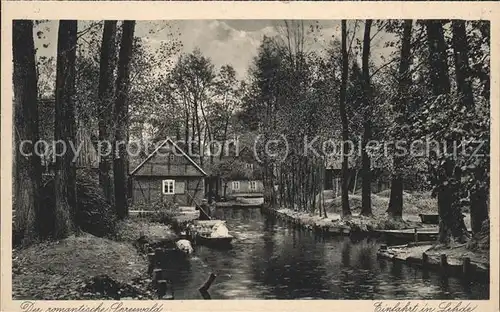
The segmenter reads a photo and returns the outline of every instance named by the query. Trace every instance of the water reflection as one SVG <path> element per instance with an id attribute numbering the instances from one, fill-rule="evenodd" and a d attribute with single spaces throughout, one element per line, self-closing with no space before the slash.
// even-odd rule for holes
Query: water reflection
<path id="1" fill-rule="evenodd" d="M 346 240 L 342 243 L 341 251 L 342 259 L 342 265 L 346 267 L 350 267 L 351 249 L 352 244 Z"/>
<path id="2" fill-rule="evenodd" d="M 217 208 L 214 213 L 218 218 L 226 220 L 231 233 L 236 236 L 231 250 L 215 250 L 201 246 L 195 246 L 195 256 L 186 264 L 169 264 L 174 268 L 176 299 L 202 299 L 198 289 L 212 272 L 218 276 L 209 291 L 212 299 L 302 299 L 311 298 L 334 299 L 487 299 L 489 291 L 488 285 L 466 284 L 457 279 L 445 278 L 433 273 L 411 268 L 398 262 L 390 262 L 376 258 L 377 242 L 364 239 L 356 240 L 345 237 L 324 239 L 308 231 L 294 229 L 279 221 L 261 215 L 260 209 L 247 209 Z"/>

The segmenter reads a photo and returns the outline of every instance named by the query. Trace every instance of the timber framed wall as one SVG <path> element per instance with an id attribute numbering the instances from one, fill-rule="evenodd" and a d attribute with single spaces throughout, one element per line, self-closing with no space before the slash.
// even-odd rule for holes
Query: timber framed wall
<path id="1" fill-rule="evenodd" d="M 204 197 L 204 182 L 202 178 L 195 177 L 145 176 L 136 176 L 132 182 L 132 204 L 152 204 L 160 201 L 177 203 L 181 206 L 195 206 L 195 203 L 200 204 Z M 175 180 L 175 195 L 163 194 L 162 189 L 162 180 L 172 179 Z"/>
<path id="2" fill-rule="evenodd" d="M 173 202 L 183 206 L 194 206 L 201 203 L 201 201 L 204 197 L 205 186 L 204 181 L 206 174 L 197 164 L 176 145 L 171 140 L 167 139 L 151 154 L 138 166 L 131 172 L 132 198 L 132 204 L 150 204 L 161 201 L 164 202 Z M 163 194 L 163 180 L 175 180 L 175 194 Z"/>

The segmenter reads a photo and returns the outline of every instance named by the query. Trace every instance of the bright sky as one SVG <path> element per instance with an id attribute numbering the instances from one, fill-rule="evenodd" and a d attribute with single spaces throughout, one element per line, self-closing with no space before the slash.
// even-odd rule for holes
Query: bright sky
<path id="1" fill-rule="evenodd" d="M 243 78 L 246 74 L 253 57 L 257 55 L 257 50 L 264 35 L 276 35 L 280 33 L 280 27 L 285 23 L 280 20 L 175 20 L 173 21 L 137 21 L 135 35 L 144 39 L 152 49 L 159 47 L 162 41 L 171 40 L 169 33 L 173 32 L 178 33 L 178 38 L 183 44 L 183 52 L 188 53 L 198 47 L 204 55 L 210 58 L 217 67 L 230 63 L 235 69 L 239 78 Z M 37 55 L 55 56 L 57 43 L 57 21 L 49 21 L 39 25 L 35 31 L 35 46 L 40 48 Z M 327 47 L 333 35 L 340 40 L 340 21 L 305 21 L 306 26 L 319 24 L 319 42 L 309 42 L 305 47 L 314 50 L 321 50 Z M 372 58 L 375 63 L 380 63 L 380 55 L 387 56 L 390 50 L 382 47 L 384 42 L 390 38 L 388 34 L 381 32 L 372 40 Z M 356 37 L 361 39 L 363 35 L 363 22 L 358 22 Z M 44 37 L 40 40 L 36 34 L 38 30 L 43 30 Z M 347 27 L 352 30 L 355 22 L 350 20 Z M 84 29 L 86 22 L 79 22 L 79 30 Z M 172 28 L 163 29 L 165 22 L 169 24 Z M 375 27 L 372 27 L 372 37 L 376 31 Z M 49 44 L 47 48 L 41 48 L 45 44 Z M 156 30 L 152 35 L 149 30 Z"/>

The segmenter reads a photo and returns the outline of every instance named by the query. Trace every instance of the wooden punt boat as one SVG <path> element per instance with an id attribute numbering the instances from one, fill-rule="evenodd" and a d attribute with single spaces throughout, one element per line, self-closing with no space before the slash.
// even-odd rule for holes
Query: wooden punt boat
<path id="1" fill-rule="evenodd" d="M 384 238 L 389 241 L 408 242 L 414 242 L 415 240 L 420 241 L 434 241 L 438 239 L 439 230 L 436 226 L 436 228 L 418 228 L 415 234 L 415 229 L 393 230 L 376 230 L 375 232 L 382 236 Z"/>
<path id="2" fill-rule="evenodd" d="M 204 234 L 198 234 L 197 237 L 197 243 L 208 246 L 213 247 L 230 247 L 232 241 L 234 237 L 230 235 L 229 236 L 219 237 L 210 237 L 210 235 Z"/>

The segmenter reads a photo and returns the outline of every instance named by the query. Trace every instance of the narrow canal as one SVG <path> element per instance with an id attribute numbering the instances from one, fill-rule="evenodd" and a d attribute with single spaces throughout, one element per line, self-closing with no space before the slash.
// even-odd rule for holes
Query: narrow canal
<path id="1" fill-rule="evenodd" d="M 376 252 L 380 243 L 372 240 L 353 241 L 349 238 L 317 238 L 312 232 L 288 228 L 287 225 L 261 214 L 260 209 L 247 208 L 243 209 L 218 208 L 214 214 L 217 218 L 226 220 L 231 233 L 235 238 L 232 250 L 217 250 L 202 246 L 195 246 L 195 254 L 188 262 L 176 268 L 173 278 L 175 299 L 202 299 L 198 289 L 213 271 L 218 276 L 209 291 L 212 299 L 487 299 L 489 295 L 489 285 L 468 285 L 456 278 L 444 278 L 435 273 L 427 272 L 398 263 L 392 263 L 385 260 L 377 259 Z"/>

